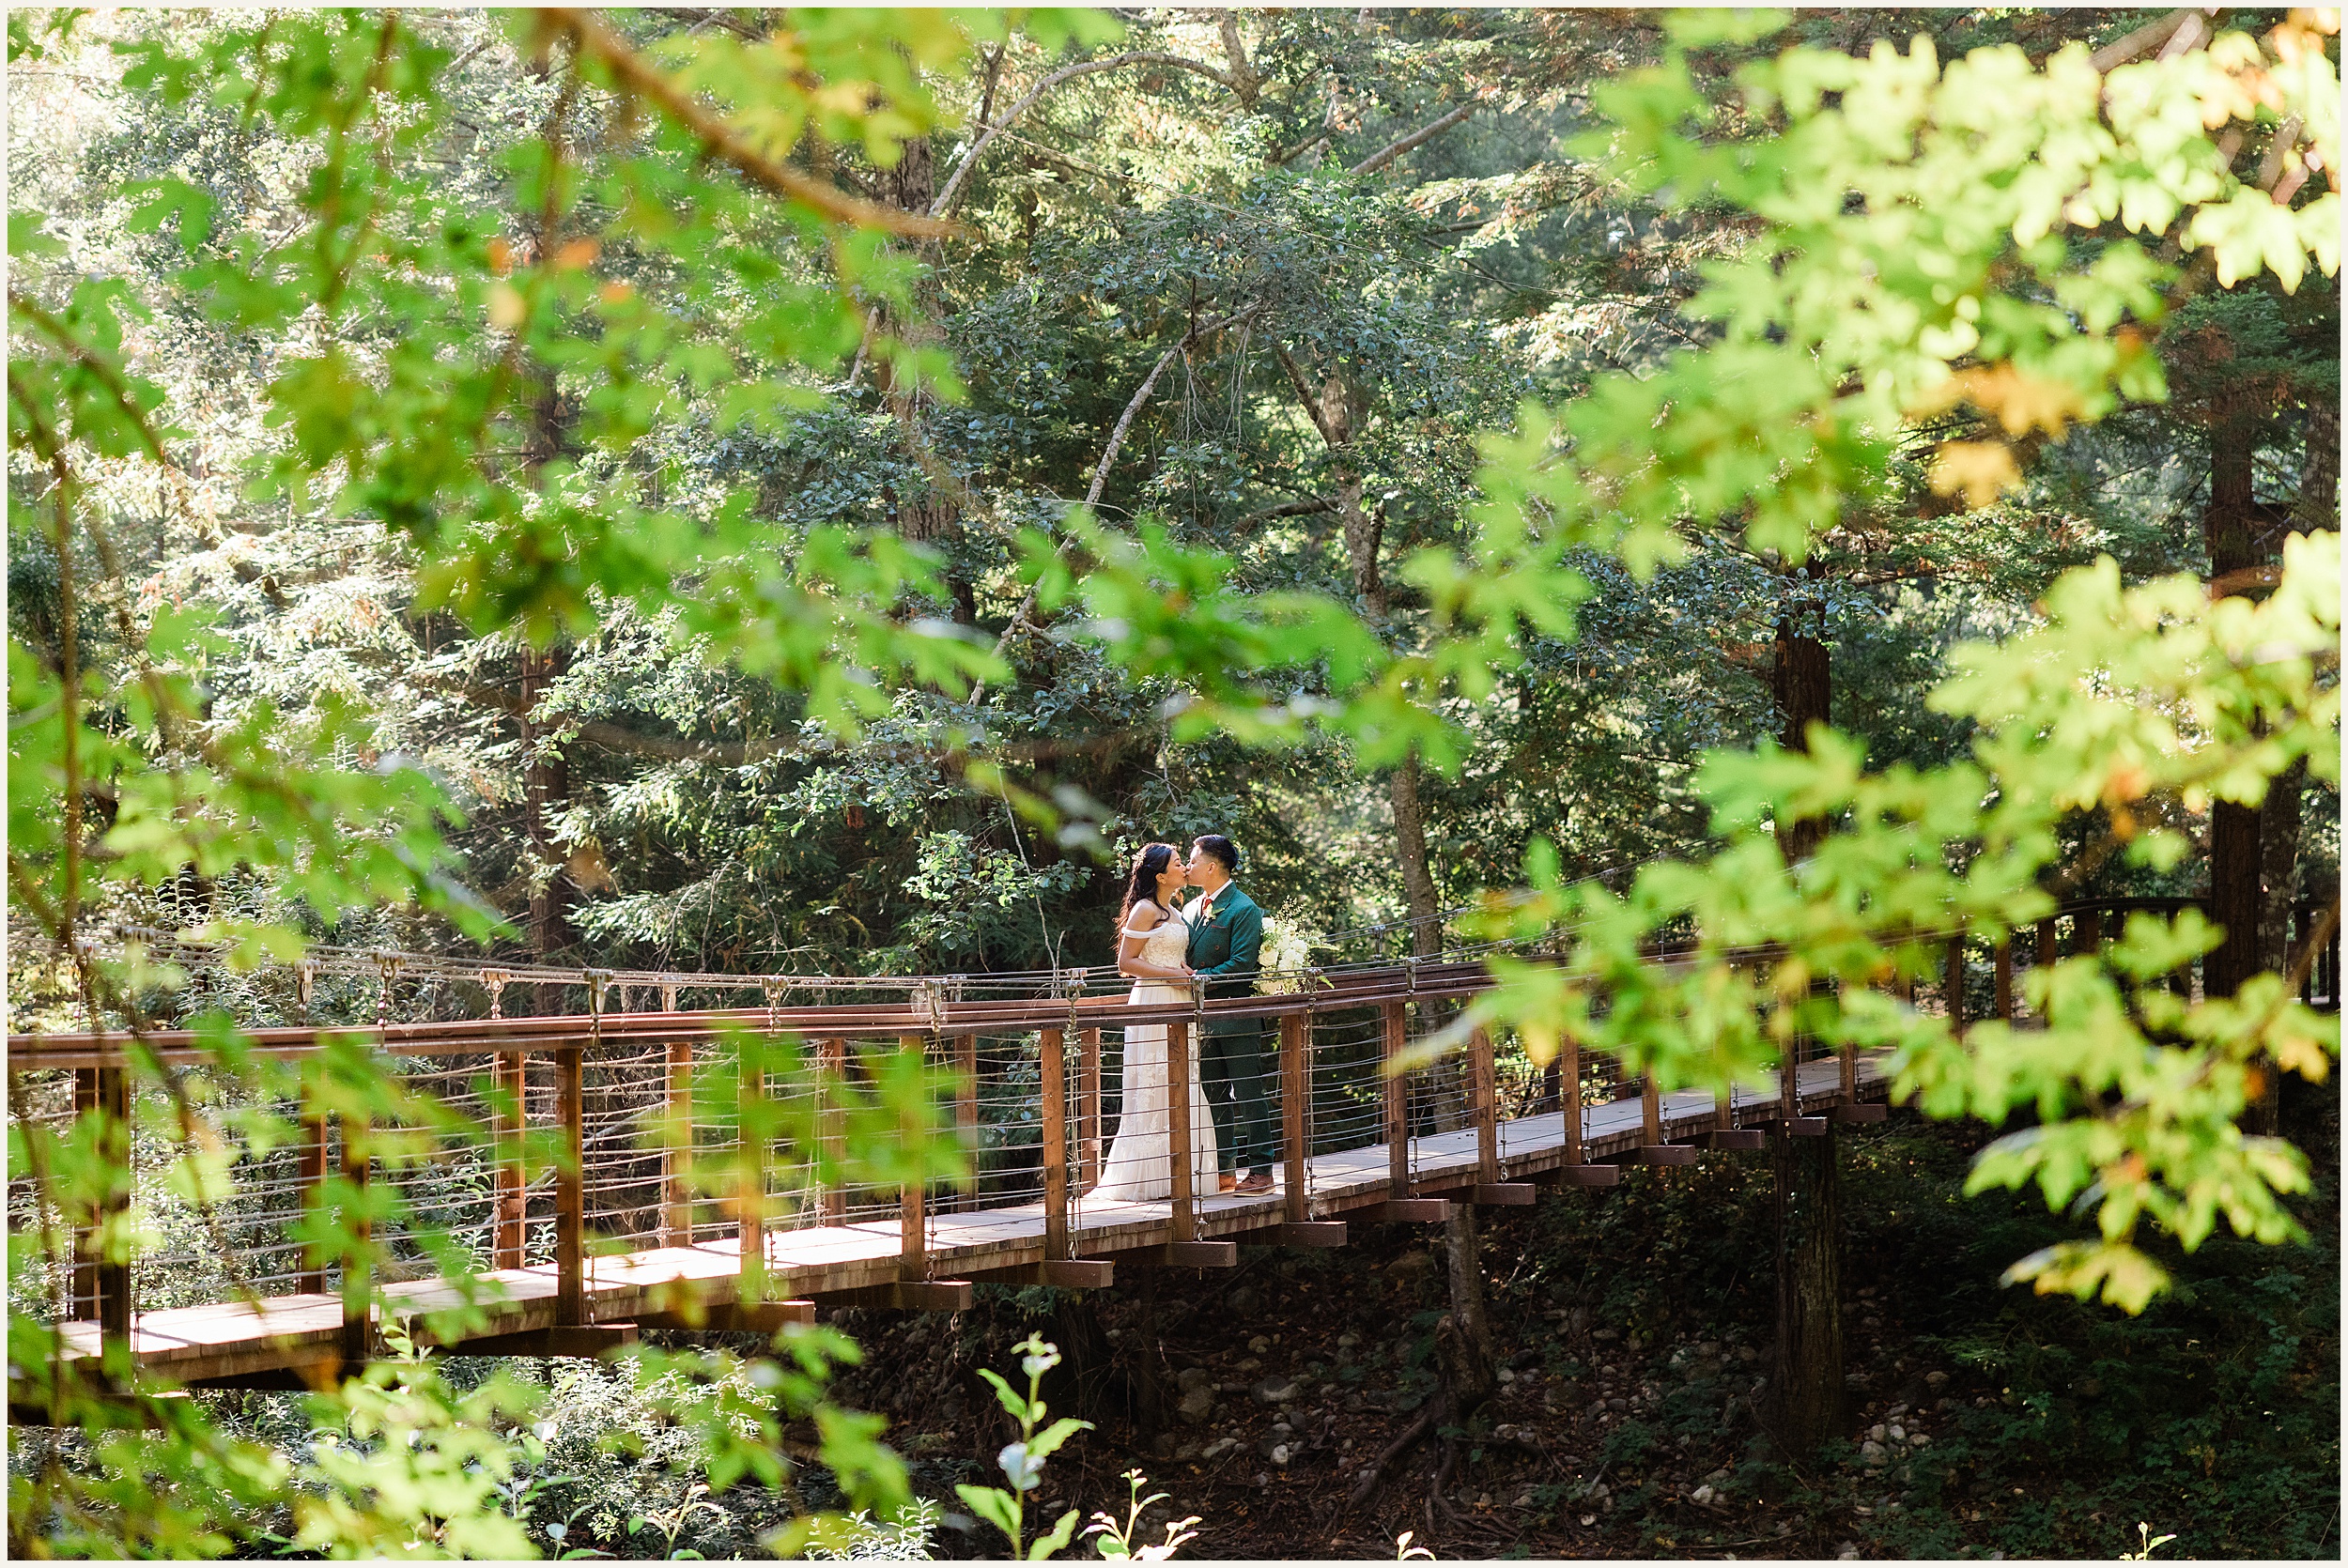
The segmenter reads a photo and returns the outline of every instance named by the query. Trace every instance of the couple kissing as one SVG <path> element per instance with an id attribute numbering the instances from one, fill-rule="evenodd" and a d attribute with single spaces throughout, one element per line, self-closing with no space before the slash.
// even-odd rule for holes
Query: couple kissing
<path id="1" fill-rule="evenodd" d="M 1219 834 L 1196 838 L 1186 858 L 1170 843 L 1150 843 L 1135 857 L 1119 919 L 1119 974 L 1135 978 L 1129 1004 L 1161 1005 L 1189 1001 L 1193 976 L 1204 977 L 1209 998 L 1247 995 L 1255 987 L 1263 938 L 1263 912 L 1233 881 L 1241 861 L 1237 845 Z M 1272 1126 L 1264 1079 L 1261 1026 L 1258 1020 L 1212 1018 L 1203 1023 L 1182 1091 L 1190 1095 L 1192 1191 L 1260 1193 L 1272 1191 Z M 1171 1197 L 1170 1109 L 1166 1026 L 1135 1024 L 1125 1030 L 1121 1117 L 1091 1197 L 1114 1201 L 1160 1202 Z M 1185 904 L 1180 895 L 1187 887 L 1199 895 Z"/>

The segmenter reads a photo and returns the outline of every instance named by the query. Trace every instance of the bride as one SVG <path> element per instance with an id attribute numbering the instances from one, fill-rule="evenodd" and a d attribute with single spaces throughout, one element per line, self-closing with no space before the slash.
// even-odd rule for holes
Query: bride
<path id="1" fill-rule="evenodd" d="M 1163 1024 L 1134 1024 L 1125 1028 L 1121 1112 L 1118 1130 L 1104 1160 L 1101 1180 L 1088 1196 L 1118 1201 L 1164 1201 L 1171 1196 L 1166 1031 Z M 1136 858 L 1120 919 L 1119 972 L 1136 979 L 1127 1000 L 1134 1005 L 1178 1003 L 1190 1000 L 1186 955 L 1190 928 L 1172 899 L 1184 879 L 1177 850 L 1167 843 L 1148 845 Z M 1195 1038 L 1187 1076 L 1193 1151 L 1192 1191 L 1204 1197 L 1217 1191 L 1217 1148 L 1210 1107 L 1199 1084 Z"/>

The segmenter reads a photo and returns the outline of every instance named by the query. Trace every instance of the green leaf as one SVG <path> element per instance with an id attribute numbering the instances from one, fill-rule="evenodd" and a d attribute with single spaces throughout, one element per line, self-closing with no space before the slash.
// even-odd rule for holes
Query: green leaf
<path id="1" fill-rule="evenodd" d="M 1049 1531 L 1039 1537 L 1030 1546 L 1027 1555 L 1027 1560 L 1045 1560 L 1066 1547 L 1071 1541 L 1079 1517 L 1079 1511 L 1072 1510 L 1062 1514 Z"/>

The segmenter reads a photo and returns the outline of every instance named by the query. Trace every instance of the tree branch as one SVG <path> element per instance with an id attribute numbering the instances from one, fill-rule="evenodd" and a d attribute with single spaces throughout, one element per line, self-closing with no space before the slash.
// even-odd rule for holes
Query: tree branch
<path id="1" fill-rule="evenodd" d="M 761 42 L 764 37 L 754 28 L 717 8 L 662 7 L 653 8 L 654 13 L 686 23 L 689 26 L 715 25 L 749 42 Z"/>
<path id="2" fill-rule="evenodd" d="M 1276 357 L 1289 376 L 1309 418 L 1328 447 L 1333 449 L 1339 444 L 1333 437 L 1319 409 L 1318 403 L 1298 365 L 1283 346 L 1275 342 L 1274 346 Z"/>
<path id="3" fill-rule="evenodd" d="M 1218 321 L 1193 329 L 1161 356 L 1117 421 L 1082 503 L 1089 508 L 1097 504 L 1107 476 L 1134 419 L 1146 404 L 1161 374 L 1174 359 L 1204 338 L 1249 317 L 1263 307 L 1260 301 Z M 1020 629 L 1028 623 L 1039 600 L 1041 582 L 1032 583 L 996 643 L 994 652 L 998 657 Z M 974 704 L 985 687 L 975 687 L 971 699 Z"/>
<path id="4" fill-rule="evenodd" d="M 1007 54 L 1008 42 L 995 46 L 985 57 L 985 76 L 981 97 L 974 123 L 984 125 L 990 122 L 995 98 Z"/>
<path id="5" fill-rule="evenodd" d="M 542 35 L 569 36 L 582 52 L 602 60 L 621 91 L 650 101 L 700 140 L 706 154 L 732 166 L 753 183 L 780 196 L 803 203 L 838 221 L 914 237 L 934 238 L 960 232 L 952 225 L 888 206 L 862 200 L 753 150 L 721 119 L 701 106 L 585 9 L 550 8 L 530 13 Z"/>
<path id="6" fill-rule="evenodd" d="M 1330 139 L 1332 132 L 1328 127 L 1323 127 L 1311 134 L 1293 147 L 1284 151 L 1276 150 L 1267 157 L 1267 162 L 1270 166 L 1278 167 L 1284 166 L 1307 151 Z"/>
<path id="7" fill-rule="evenodd" d="M 1184 353 L 1205 338 L 1248 318 L 1262 308 L 1260 301 L 1205 327 L 1195 327 L 1162 355 L 1117 421 L 1084 500 L 1090 507 L 1099 500 L 1107 475 L 1132 423 L 1149 398 L 1160 375 L 1177 356 Z"/>
<path id="8" fill-rule="evenodd" d="M 1333 498 L 1316 497 L 1304 500 L 1286 503 L 1250 514 L 1239 521 L 1235 528 L 1243 530 L 1262 522 L 1281 517 L 1311 515 L 1336 510 L 1337 503 Z"/>
<path id="9" fill-rule="evenodd" d="M 1075 64 L 1048 74 L 996 123 L 986 128 L 958 163 L 931 208 L 929 218 L 941 221 L 953 206 L 981 155 L 1003 131 L 1015 122 L 1050 88 L 1067 81 L 1136 64 L 1157 64 L 1189 70 L 1205 76 L 1236 92 L 1238 88 L 1228 74 L 1200 61 L 1155 52 L 1131 52 L 1101 59 Z"/>
<path id="10" fill-rule="evenodd" d="M 620 755 L 736 767 L 777 758 L 830 759 L 849 756 L 849 748 L 826 737 L 777 736 L 760 740 L 701 740 L 648 734 L 619 724 L 565 717 L 548 722 L 548 730 Z M 1156 731 L 1144 726 L 1126 726 L 1076 740 L 1043 739 L 987 747 L 985 756 L 1028 764 L 1070 758 L 1095 760 L 1138 741 L 1155 742 Z M 511 691 L 409 668 L 396 670 L 396 678 L 467 699 L 517 720 L 529 716 L 529 708 Z M 972 754 L 971 746 L 866 742 L 857 745 L 856 754 L 908 761 L 935 761 L 959 771 Z M 370 654 L 365 661 L 391 668 L 389 657 Z"/>
<path id="11" fill-rule="evenodd" d="M 2198 22 L 2205 15 L 2214 15 L 2218 8 L 2187 7 L 2179 8 L 2107 44 L 2091 55 L 2090 64 L 2098 73 L 2105 73 L 2147 53 L 2164 47 L 2188 21 Z"/>
<path id="12" fill-rule="evenodd" d="M 143 446 L 157 462 L 168 468 L 172 467 L 158 438 L 116 367 L 83 343 L 62 322 L 27 297 L 10 288 L 6 296 L 9 308 L 23 315 L 99 381 L 136 432 Z M 19 397 L 29 412 L 35 407 L 26 392 Z"/>
<path id="13" fill-rule="evenodd" d="M 1347 171 L 1350 177 L 1358 177 L 1376 172 L 1409 151 L 1472 115 L 1481 105 L 1479 100 L 1472 100 L 1421 129 L 1395 141 Z"/>
<path id="14" fill-rule="evenodd" d="M 1249 60 L 1240 30 L 1237 10 L 1226 8 L 1216 12 L 1221 38 L 1229 66 L 1231 89 L 1244 107 L 1252 110 L 1256 104 L 1260 80 Z"/>

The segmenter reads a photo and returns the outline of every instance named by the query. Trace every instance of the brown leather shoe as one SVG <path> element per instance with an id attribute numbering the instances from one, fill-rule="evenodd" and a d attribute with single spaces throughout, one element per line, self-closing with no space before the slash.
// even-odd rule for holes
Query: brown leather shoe
<path id="1" fill-rule="evenodd" d="M 1269 1172 L 1256 1172 L 1238 1183 L 1235 1191 L 1244 1194 L 1259 1194 L 1270 1192 L 1274 1185 Z"/>
<path id="2" fill-rule="evenodd" d="M 1222 1172 L 1219 1178 L 1219 1191 L 1228 1193 L 1237 1190 L 1241 1184 L 1234 1172 Z"/>

